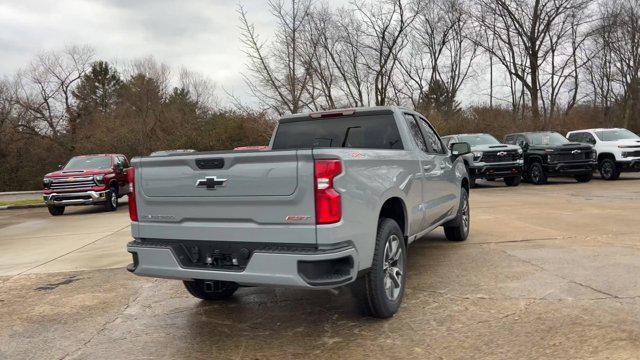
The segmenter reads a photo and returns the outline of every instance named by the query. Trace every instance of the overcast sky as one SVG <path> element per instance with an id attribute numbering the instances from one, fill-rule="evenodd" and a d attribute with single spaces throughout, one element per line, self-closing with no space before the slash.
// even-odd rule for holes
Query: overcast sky
<path id="1" fill-rule="evenodd" d="M 202 73 L 212 79 L 220 88 L 224 88 L 248 101 L 248 96 L 239 73 L 245 69 L 245 58 L 241 50 L 239 36 L 237 6 L 243 3 L 263 40 L 273 33 L 273 20 L 269 13 L 265 0 L 190 0 L 186 1 L 152 0 L 0 0 L 0 76 L 9 76 L 41 51 L 61 49 L 66 45 L 89 45 L 95 49 L 97 58 L 122 62 L 150 55 L 169 65 L 176 71 L 182 67 Z M 466 88 L 474 89 L 473 93 L 463 97 L 462 102 L 467 105 L 472 97 L 477 99 L 478 86 L 473 85 Z M 346 4 L 349 0 L 335 0 L 336 5 Z M 219 90 L 219 96 L 224 98 L 224 93 Z"/>

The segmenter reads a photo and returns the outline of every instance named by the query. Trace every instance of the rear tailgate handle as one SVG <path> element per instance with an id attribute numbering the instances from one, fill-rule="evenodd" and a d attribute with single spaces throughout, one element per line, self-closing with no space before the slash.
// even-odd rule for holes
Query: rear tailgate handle
<path id="1" fill-rule="evenodd" d="M 196 165 L 199 169 L 207 170 L 210 169 L 221 169 L 223 168 L 225 163 L 223 158 L 203 158 L 205 159 L 200 158 L 202 159 L 195 159 Z"/>

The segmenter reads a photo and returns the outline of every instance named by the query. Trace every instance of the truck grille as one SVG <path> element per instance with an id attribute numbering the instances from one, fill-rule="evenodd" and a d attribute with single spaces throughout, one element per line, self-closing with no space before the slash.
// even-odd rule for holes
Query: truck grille
<path id="1" fill-rule="evenodd" d="M 74 189 L 89 188 L 97 185 L 94 182 L 93 176 L 84 176 L 82 177 L 76 177 L 54 178 L 52 181 L 50 188 L 53 190 L 70 190 Z"/>
<path id="2" fill-rule="evenodd" d="M 589 160 L 591 159 L 591 151 L 581 151 L 578 153 L 573 153 L 571 152 L 567 153 L 563 153 L 553 154 L 551 155 L 551 159 L 556 162 L 574 161 Z"/>
<path id="3" fill-rule="evenodd" d="M 625 156 L 628 157 L 640 157 L 640 150 L 636 151 L 631 151 L 625 152 Z"/>
<path id="4" fill-rule="evenodd" d="M 518 160 L 520 156 L 517 151 L 491 151 L 489 152 L 484 152 L 481 158 L 481 162 L 491 163 L 512 162 Z"/>

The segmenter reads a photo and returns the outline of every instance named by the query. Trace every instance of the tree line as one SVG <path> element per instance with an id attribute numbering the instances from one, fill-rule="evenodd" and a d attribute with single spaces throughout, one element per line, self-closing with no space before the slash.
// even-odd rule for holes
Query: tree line
<path id="1" fill-rule="evenodd" d="M 271 0 L 266 3 L 275 26 L 272 33 L 258 33 L 246 8 L 238 6 L 240 40 L 248 68 L 241 75 L 254 100 L 249 104 L 232 96 L 220 101 L 213 81 L 186 69 L 175 70 L 150 57 L 119 64 L 98 59 L 90 46 L 70 46 L 61 50 L 43 52 L 17 72 L 0 80 L 0 191 L 39 188 L 42 175 L 75 154 L 113 152 L 136 156 L 164 149 L 192 148 L 198 150 L 219 150 L 241 145 L 265 145 L 273 128 L 273 119 L 283 114 L 346 107 L 389 105 L 409 106 L 427 115 L 443 134 L 459 132 L 490 132 L 499 137 L 510 131 L 545 129 L 563 131 L 578 128 L 602 126 L 620 126 L 640 131 L 640 0 L 353 0 L 341 8 L 320 0 Z"/>

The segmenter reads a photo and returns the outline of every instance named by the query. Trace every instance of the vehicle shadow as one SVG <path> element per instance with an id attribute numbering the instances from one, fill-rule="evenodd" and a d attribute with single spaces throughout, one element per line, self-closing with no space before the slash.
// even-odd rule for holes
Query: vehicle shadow
<path id="1" fill-rule="evenodd" d="M 70 206 L 67 206 L 64 213 L 61 217 L 75 216 L 79 216 L 100 213 L 113 213 L 109 211 L 105 211 L 104 206 L 101 204 L 97 205 Z M 128 204 L 126 197 L 119 199 L 118 206 L 115 213 L 128 212 Z"/>

